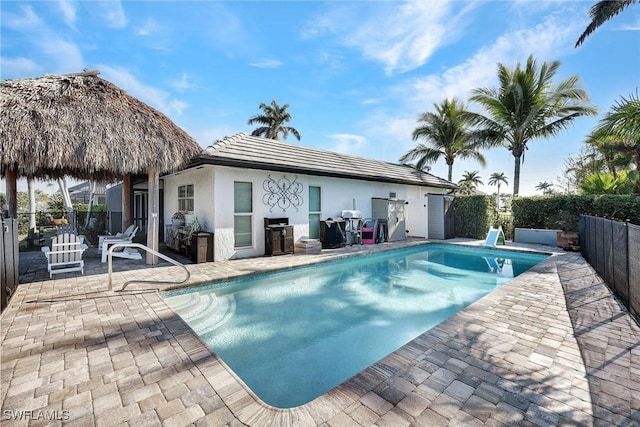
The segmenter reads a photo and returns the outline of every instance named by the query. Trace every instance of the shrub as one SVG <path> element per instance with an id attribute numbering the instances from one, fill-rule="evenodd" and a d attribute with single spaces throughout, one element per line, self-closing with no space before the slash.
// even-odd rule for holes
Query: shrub
<path id="1" fill-rule="evenodd" d="M 457 196 L 454 200 L 454 209 L 455 233 L 456 237 L 464 237 L 480 239 L 484 239 L 489 229 L 493 226 L 497 225 L 495 198 L 491 196 L 475 195 L 470 196 Z"/>
<path id="2" fill-rule="evenodd" d="M 619 221 L 629 221 L 635 224 L 640 224 L 640 196 L 632 195 L 555 195 L 551 196 L 524 197 L 514 199 L 512 207 L 513 217 L 513 227 L 520 228 L 558 229 L 565 231 L 578 231 L 578 219 L 581 214 L 596 216 Z"/>

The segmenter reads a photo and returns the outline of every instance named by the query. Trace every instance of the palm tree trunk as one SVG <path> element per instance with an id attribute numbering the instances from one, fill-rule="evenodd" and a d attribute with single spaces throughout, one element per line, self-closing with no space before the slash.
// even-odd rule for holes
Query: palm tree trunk
<path id="1" fill-rule="evenodd" d="M 514 156 L 515 161 L 514 170 L 514 191 L 513 195 L 516 196 L 519 194 L 520 168 L 521 166 L 521 156 Z"/>
<path id="2" fill-rule="evenodd" d="M 452 182 L 452 167 L 454 166 L 450 165 L 448 167 L 448 181 Z"/>

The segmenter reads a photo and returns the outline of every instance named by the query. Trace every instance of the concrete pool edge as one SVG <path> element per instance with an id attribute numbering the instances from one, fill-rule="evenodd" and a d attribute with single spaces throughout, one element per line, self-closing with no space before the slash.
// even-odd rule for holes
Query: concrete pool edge
<path id="1" fill-rule="evenodd" d="M 196 353 L 207 352 L 213 355 L 218 366 L 209 368 L 205 367 L 203 373 L 213 388 L 240 421 L 249 425 L 265 425 L 282 416 L 297 420 L 295 425 L 317 425 L 319 418 L 324 423 L 370 393 L 398 372 L 409 369 L 418 363 L 425 347 L 423 343 L 434 342 L 434 336 L 445 339 L 452 330 L 450 324 L 458 325 L 460 317 L 467 317 L 468 313 L 474 312 L 477 306 L 485 306 L 488 301 L 493 301 L 503 294 L 507 294 L 515 288 L 530 281 L 539 274 L 553 274 L 556 270 L 549 272 L 545 263 L 554 263 L 565 254 L 560 252 L 526 249 L 513 251 L 548 255 L 549 256 L 531 268 L 447 319 L 353 376 L 326 393 L 305 404 L 291 408 L 278 408 L 263 402 L 221 358 L 211 351 L 195 332 L 187 325 L 202 348 Z M 308 266 L 357 256 L 364 256 L 368 253 L 357 252 L 327 259 L 322 259 L 304 265 Z M 162 301 L 163 309 L 172 316 L 179 317 L 159 294 L 155 294 Z M 478 247 L 464 243 L 416 242 L 411 247 L 434 243 Z M 276 271 L 284 271 L 300 266 L 292 266 L 255 274 L 267 274 Z M 514 250 L 508 246 L 494 249 L 509 251 Z M 398 249 L 386 248 L 375 253 Z M 219 281 L 251 275 L 245 274 Z M 176 336 L 176 340 L 180 344 L 180 336 Z M 199 283 L 191 286 L 197 287 L 203 284 Z M 192 360 L 196 366 L 198 360 Z M 158 316 L 163 317 L 159 311 Z M 492 249 L 487 247 L 481 249 Z"/>

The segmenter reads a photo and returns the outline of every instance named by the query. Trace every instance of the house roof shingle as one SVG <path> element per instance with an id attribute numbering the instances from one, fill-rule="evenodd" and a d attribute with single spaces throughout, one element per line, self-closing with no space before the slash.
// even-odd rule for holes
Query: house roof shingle
<path id="1" fill-rule="evenodd" d="M 245 133 L 240 133 L 221 140 L 204 149 L 194 164 L 211 164 L 314 175 L 356 179 L 453 189 L 457 188 L 456 184 L 423 171 L 419 170 L 412 166 L 387 162 L 295 145 L 284 142 L 252 136 Z"/>

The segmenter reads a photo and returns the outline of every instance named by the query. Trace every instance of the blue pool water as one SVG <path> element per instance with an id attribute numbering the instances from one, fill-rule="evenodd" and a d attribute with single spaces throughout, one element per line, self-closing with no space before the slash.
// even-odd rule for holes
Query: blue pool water
<path id="1" fill-rule="evenodd" d="M 438 244 L 428 244 L 417 247 L 363 256 L 280 272 L 242 278 L 163 294 L 166 301 L 265 403 L 278 407 L 294 407 L 310 401 L 344 381 L 544 259 L 545 255 Z"/>

